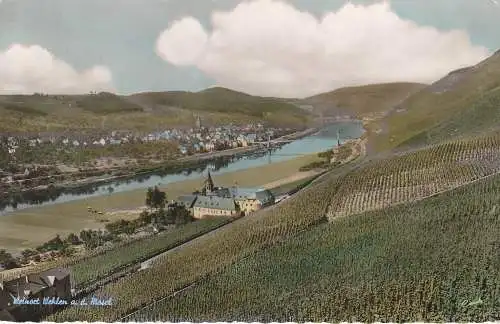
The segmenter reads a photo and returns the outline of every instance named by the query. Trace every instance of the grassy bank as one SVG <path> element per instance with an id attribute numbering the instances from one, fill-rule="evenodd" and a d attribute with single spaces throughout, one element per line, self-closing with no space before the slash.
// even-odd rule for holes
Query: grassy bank
<path id="1" fill-rule="evenodd" d="M 0 247 L 14 251 L 36 246 L 52 238 L 57 234 L 66 235 L 72 232 L 78 232 L 86 228 L 100 228 L 104 226 L 103 219 L 113 221 L 123 217 L 118 213 L 110 213 L 118 210 L 135 209 L 145 204 L 145 188 L 132 191 L 117 193 L 58 204 L 32 208 L 19 211 L 0 217 Z M 217 185 L 229 186 L 237 182 L 239 186 L 259 186 L 288 177 L 297 173 L 300 167 L 316 159 L 318 155 L 314 154 L 286 161 L 249 169 L 222 174 L 213 177 Z M 198 179 L 176 182 L 161 187 L 167 194 L 167 199 L 174 199 L 179 195 L 191 192 L 201 187 L 204 179 Z M 98 216 L 88 213 L 87 205 L 106 213 Z"/>

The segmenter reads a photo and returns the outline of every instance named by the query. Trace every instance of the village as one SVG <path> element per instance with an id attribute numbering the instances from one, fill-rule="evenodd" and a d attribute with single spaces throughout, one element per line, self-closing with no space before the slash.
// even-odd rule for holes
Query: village
<path id="1" fill-rule="evenodd" d="M 262 124 L 230 125 L 204 127 L 198 116 L 195 127 L 187 128 L 172 128 L 145 134 L 141 134 L 129 131 L 112 131 L 106 134 L 62 133 L 21 134 L 0 134 L 0 183 L 7 184 L 17 180 L 24 180 L 42 176 L 54 175 L 76 171 L 100 169 L 115 169 L 129 163 L 132 158 L 122 162 L 117 158 L 111 163 L 106 163 L 114 158 L 113 153 L 127 146 L 142 145 L 154 151 L 156 144 L 160 152 L 160 146 L 167 147 L 168 154 L 163 160 L 172 160 L 197 154 L 220 151 L 242 147 L 247 147 L 259 142 L 264 142 L 296 131 L 295 129 L 266 127 Z M 52 158 L 56 153 L 66 160 L 43 166 L 36 158 L 38 150 L 42 154 L 50 154 Z M 100 151 L 99 157 L 85 163 L 81 163 L 79 156 L 88 151 L 95 152 Z M 148 155 L 145 150 L 144 156 Z"/>
<path id="2" fill-rule="evenodd" d="M 295 129 L 266 127 L 262 123 L 242 125 L 228 125 L 203 127 L 199 117 L 196 122 L 196 127 L 188 128 L 171 128 L 146 134 L 121 130 L 115 130 L 108 133 L 94 133 L 90 134 L 80 133 L 56 133 L 18 134 L 0 133 L 0 149 L 6 150 L 11 155 L 15 155 L 16 151 L 22 143 L 27 143 L 29 147 L 34 148 L 46 144 L 77 147 L 102 147 L 110 145 L 118 145 L 133 142 L 147 143 L 165 140 L 177 142 L 180 153 L 187 154 L 197 152 L 207 152 L 232 148 L 248 146 L 257 141 L 267 141 L 269 137 L 273 138 L 285 135 L 295 131 Z"/>

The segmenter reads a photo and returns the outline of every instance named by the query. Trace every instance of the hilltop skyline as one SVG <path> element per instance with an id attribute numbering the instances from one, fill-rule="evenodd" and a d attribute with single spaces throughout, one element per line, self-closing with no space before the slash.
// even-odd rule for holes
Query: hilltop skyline
<path id="1" fill-rule="evenodd" d="M 0 35 L 0 94 L 44 92 L 49 93 L 86 93 L 90 91 L 109 91 L 121 94 L 149 91 L 184 90 L 196 91 L 213 86 L 221 86 L 255 95 L 290 97 L 304 97 L 344 86 L 401 81 L 432 82 L 452 70 L 477 63 L 495 51 L 500 45 L 494 34 L 500 27 L 500 8 L 490 1 L 444 0 L 434 3 L 396 0 L 389 2 L 359 1 L 316 1 L 290 0 L 285 2 L 268 0 L 239 1 L 150 0 L 146 1 L 124 0 L 116 7 L 116 2 L 91 0 L 47 0 L 43 2 L 4 0 L 0 2 L 0 29 L 9 31 Z"/>

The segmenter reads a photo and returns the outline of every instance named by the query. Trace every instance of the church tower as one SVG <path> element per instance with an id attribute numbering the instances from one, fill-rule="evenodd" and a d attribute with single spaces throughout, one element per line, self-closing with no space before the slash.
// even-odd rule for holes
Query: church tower
<path id="1" fill-rule="evenodd" d="M 200 116 L 198 114 L 196 117 L 196 128 L 199 129 L 202 127 L 201 120 Z"/>
<path id="2" fill-rule="evenodd" d="M 204 192 L 206 194 L 208 194 L 214 191 L 215 187 L 214 188 L 214 183 L 211 176 L 210 171 L 208 171 L 208 176 L 206 180 L 205 179 Z"/>

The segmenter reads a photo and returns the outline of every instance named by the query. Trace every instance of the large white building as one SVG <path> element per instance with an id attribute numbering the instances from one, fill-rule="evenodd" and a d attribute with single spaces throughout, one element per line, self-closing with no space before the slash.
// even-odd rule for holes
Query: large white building
<path id="1" fill-rule="evenodd" d="M 200 193 L 196 195 L 187 195 L 179 197 L 178 201 L 186 206 L 192 213 L 194 218 L 203 218 L 207 216 L 229 216 L 248 215 L 262 208 L 266 207 L 275 203 L 275 198 L 271 192 L 265 189 L 241 188 L 235 186 L 228 188 L 215 186 L 209 172 L 208 176 Z"/>

